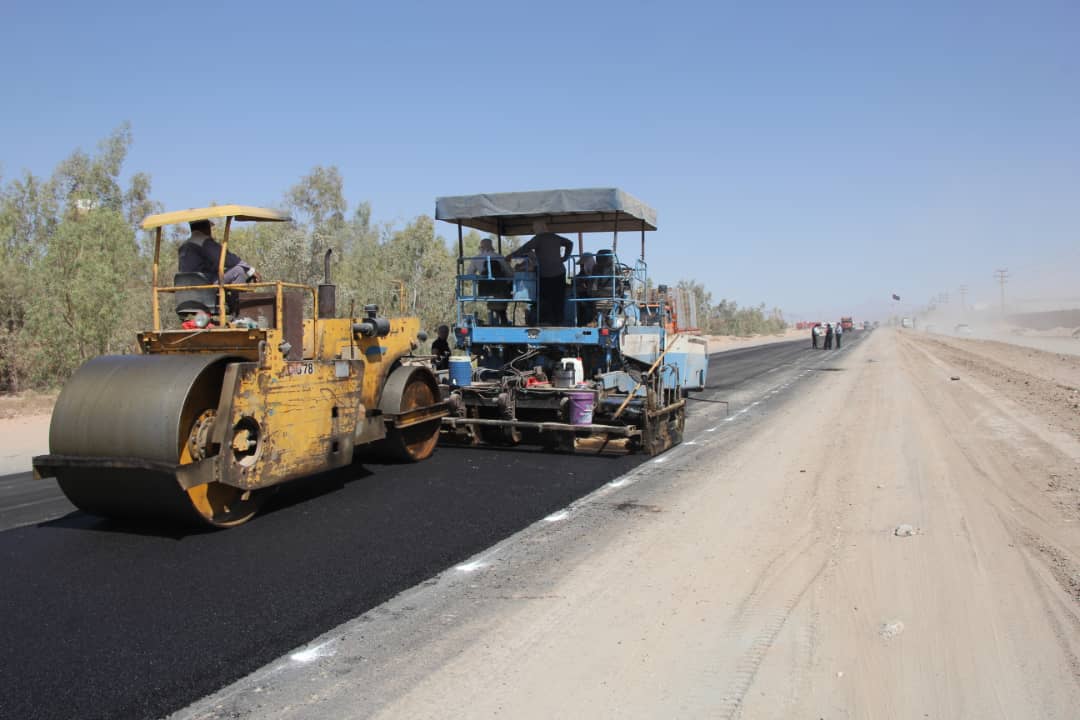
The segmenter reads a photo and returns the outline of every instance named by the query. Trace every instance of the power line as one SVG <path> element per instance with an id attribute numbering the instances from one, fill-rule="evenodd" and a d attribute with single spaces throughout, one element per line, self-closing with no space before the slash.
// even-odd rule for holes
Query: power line
<path id="1" fill-rule="evenodd" d="M 966 298 L 968 290 L 968 286 L 963 284 L 959 286 L 959 290 L 961 301 L 961 309 L 966 309 Z"/>
<path id="2" fill-rule="evenodd" d="M 1000 284 L 1001 311 L 1003 315 L 1005 311 L 1005 286 L 1009 276 L 1009 272 L 1007 268 L 1003 269 L 997 269 L 995 272 L 995 276 Z"/>

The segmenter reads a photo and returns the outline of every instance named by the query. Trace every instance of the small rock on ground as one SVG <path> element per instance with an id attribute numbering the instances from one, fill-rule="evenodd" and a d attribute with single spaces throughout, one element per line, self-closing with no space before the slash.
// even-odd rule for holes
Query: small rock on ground
<path id="1" fill-rule="evenodd" d="M 885 639 L 890 639 L 896 637 L 904 631 L 904 623 L 899 620 L 892 620 L 882 624 L 879 631 L 881 636 Z"/>
<path id="2" fill-rule="evenodd" d="M 909 524 L 901 524 L 895 528 L 894 535 L 898 537 L 910 537 L 916 534 L 917 532 L 916 528 Z"/>

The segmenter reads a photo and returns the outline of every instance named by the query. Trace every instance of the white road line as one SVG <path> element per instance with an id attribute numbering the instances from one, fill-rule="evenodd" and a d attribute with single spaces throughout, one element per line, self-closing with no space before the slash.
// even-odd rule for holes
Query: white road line
<path id="1" fill-rule="evenodd" d="M 331 656 L 335 653 L 327 648 L 331 643 L 330 640 L 319 645 L 290 654 L 289 658 L 295 662 L 302 663 L 309 663 L 319 658 Z"/>
<path id="2" fill-rule="evenodd" d="M 2 509 L 6 512 L 24 508 L 57 501 L 63 502 L 67 501 L 65 497 L 51 497 L 20 504 L 9 506 Z"/>
<path id="3" fill-rule="evenodd" d="M 569 518 L 569 511 L 563 510 L 552 514 L 544 518 L 545 523 L 546 522 L 552 523 L 556 522 L 563 521 Z"/>

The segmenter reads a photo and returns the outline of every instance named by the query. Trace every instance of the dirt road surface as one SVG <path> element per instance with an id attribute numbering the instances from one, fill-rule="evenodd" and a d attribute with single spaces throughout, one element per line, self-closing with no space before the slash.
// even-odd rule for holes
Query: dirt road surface
<path id="1" fill-rule="evenodd" d="M 182 714 L 186 717 L 377 717 L 1073 718 L 1080 704 L 1080 450 L 1068 408 L 1047 409 L 1070 398 L 1065 375 L 1043 378 L 1038 361 L 1017 371 L 989 358 L 990 351 L 894 331 L 880 331 L 816 372 L 819 378 L 736 447 L 711 446 L 707 429 L 681 449 L 660 457 L 664 472 L 646 472 L 618 495 L 600 496 L 551 518 L 552 529 L 523 534 L 517 562 L 488 554 L 458 568 L 471 573 L 466 591 L 426 601 L 408 593 L 375 612 L 349 648 L 334 632 L 292 658 L 312 667 L 279 697 L 269 692 L 285 671 L 279 668 L 248 679 L 246 695 L 236 688 Z M 1012 385 L 1026 381 L 1050 393 L 1028 407 Z M 393 631 L 380 631 L 379 615 L 394 618 Z"/>

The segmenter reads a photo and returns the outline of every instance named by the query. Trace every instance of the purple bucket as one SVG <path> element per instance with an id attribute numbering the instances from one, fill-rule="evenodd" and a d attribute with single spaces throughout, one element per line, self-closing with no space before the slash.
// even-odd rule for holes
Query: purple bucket
<path id="1" fill-rule="evenodd" d="M 574 425 L 587 425 L 592 424 L 595 401 L 595 395 L 591 392 L 579 392 L 568 393 L 569 405 L 570 423 Z"/>

